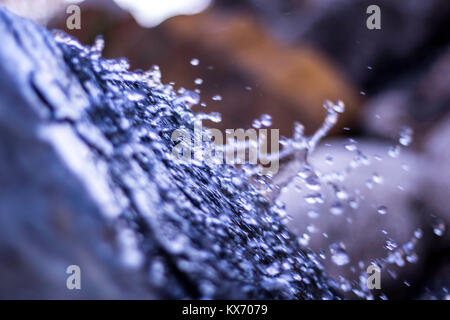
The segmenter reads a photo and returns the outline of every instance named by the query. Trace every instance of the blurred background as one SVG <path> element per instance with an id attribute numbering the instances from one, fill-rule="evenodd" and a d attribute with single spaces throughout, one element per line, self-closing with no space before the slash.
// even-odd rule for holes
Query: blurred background
<path id="1" fill-rule="evenodd" d="M 446 0 L 432 0 L 425 2 L 416 0 L 390 1 L 376 1 L 382 12 L 382 30 L 368 30 L 366 9 L 373 2 L 356 0 L 276 0 L 172 0 L 168 1 L 102 0 L 69 1 L 65 0 L 0 0 L 14 12 L 32 19 L 51 28 L 61 29 L 75 36 L 86 44 L 93 43 L 97 35 L 103 35 L 106 41 L 105 57 L 127 57 L 133 69 L 148 69 L 153 65 L 159 65 L 165 82 L 174 82 L 177 88 L 199 89 L 204 103 L 210 111 L 220 111 L 223 117 L 222 128 L 248 128 L 254 119 L 266 112 L 273 116 L 273 126 L 290 135 L 293 121 L 301 121 L 310 134 L 321 124 L 325 113 L 322 104 L 325 99 L 344 101 L 347 107 L 335 134 L 370 134 L 388 138 L 397 132 L 399 125 L 409 125 L 418 129 L 420 139 L 447 110 L 449 95 L 448 89 L 450 5 Z M 66 21 L 69 15 L 66 10 L 71 3 L 79 4 L 82 14 L 80 30 L 67 30 Z M 378 122 L 375 115 L 383 111 L 383 120 Z M 190 64 L 191 59 L 199 59 L 197 67 Z"/>
<path id="2" fill-rule="evenodd" d="M 202 104 L 195 107 L 195 111 L 221 112 L 222 123 L 208 125 L 220 128 L 250 128 L 253 120 L 264 114 L 272 115 L 272 128 L 279 128 L 282 135 L 291 136 L 294 121 L 301 121 L 310 135 L 321 125 L 326 113 L 321 104 L 327 99 L 344 101 L 346 110 L 333 130 L 329 142 L 314 155 L 315 165 L 325 171 L 331 156 L 336 165 L 349 162 L 351 158 L 344 145 L 348 138 L 357 139 L 360 148 L 375 164 L 358 169 L 346 182 L 349 189 L 358 190 L 364 203 L 355 215 L 348 207 L 342 215 L 329 215 L 330 203 L 325 203 L 322 210 L 327 213 L 317 220 L 293 188 L 283 195 L 291 221 L 291 230 L 307 240 L 307 246 L 324 255 L 323 259 L 328 271 L 337 279 L 341 276 L 358 281 L 357 271 L 374 259 L 388 256 L 395 251 L 392 266 L 383 277 L 383 291 L 391 298 L 449 298 L 450 272 L 450 238 L 446 232 L 450 217 L 448 201 L 450 190 L 450 6 L 449 0 L 383 0 L 375 1 L 353 0 L 98 0 L 75 1 L 51 0 L 0 0 L 13 11 L 52 29 L 60 29 L 73 35 L 85 44 L 92 44 L 97 35 L 103 35 L 106 43 L 104 53 L 107 58 L 127 57 L 133 69 L 146 69 L 159 65 L 165 83 L 174 82 L 176 88 L 200 90 Z M 390 157 L 387 150 L 396 145 L 401 128 L 412 128 L 413 143 L 398 157 Z M 337 241 L 345 243 L 350 262 L 339 266 L 331 261 L 329 246 Z M 81 30 L 68 30 L 66 9 L 71 2 L 81 7 Z M 366 26 L 367 6 L 377 4 L 381 10 L 381 30 L 369 30 Z M 414 242 L 417 259 L 410 256 L 403 245 Z M 381 218 L 374 212 L 382 203 L 390 213 Z M 383 178 L 373 182 L 374 173 Z"/>

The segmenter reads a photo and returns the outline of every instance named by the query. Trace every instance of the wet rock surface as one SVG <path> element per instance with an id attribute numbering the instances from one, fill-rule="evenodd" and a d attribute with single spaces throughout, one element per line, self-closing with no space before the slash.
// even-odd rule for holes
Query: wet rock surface
<path id="1" fill-rule="evenodd" d="M 188 108 L 195 98 L 187 92 L 176 94 L 170 86 L 161 84 L 159 70 L 131 73 L 125 60 L 106 60 L 101 57 L 103 42 L 99 39 L 93 47 L 85 47 L 62 33 L 52 33 L 26 20 L 16 17 L 0 6 L 0 83 L 0 256 L 0 296 L 10 298 L 131 298 L 274 298 L 287 299 L 336 298 L 334 282 L 325 275 L 315 255 L 300 248 L 296 238 L 286 228 L 275 211 L 253 186 L 247 183 L 244 173 L 226 165 L 185 164 L 174 161 L 170 151 L 174 144 L 170 138 L 173 130 L 182 127 L 192 129 L 196 117 Z M 83 290 L 75 292 L 66 289 L 66 267 L 73 264 L 79 265 L 82 271 Z"/>

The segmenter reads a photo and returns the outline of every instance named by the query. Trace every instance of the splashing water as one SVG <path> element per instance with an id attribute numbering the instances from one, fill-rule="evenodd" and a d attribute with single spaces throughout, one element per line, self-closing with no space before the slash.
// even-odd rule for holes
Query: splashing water
<path id="1" fill-rule="evenodd" d="M 359 208 L 359 204 L 364 198 L 357 189 L 353 193 L 346 190 L 342 183 L 353 170 L 362 166 L 371 166 L 371 160 L 361 151 L 357 141 L 350 138 L 345 145 L 345 149 L 354 154 L 354 158 L 343 171 L 324 174 L 317 170 L 309 161 L 309 157 L 314 151 L 321 140 L 337 122 L 339 113 L 345 112 L 345 107 L 342 101 L 335 103 L 327 101 L 323 104 L 327 112 L 323 125 L 311 136 L 304 136 L 304 126 L 299 123 L 294 123 L 294 130 L 292 138 L 283 138 L 280 142 L 282 148 L 280 154 L 280 170 L 276 175 L 263 177 L 257 167 L 246 166 L 246 173 L 258 187 L 262 194 L 273 203 L 272 209 L 279 214 L 284 222 L 289 221 L 285 207 L 278 199 L 282 190 L 298 178 L 300 185 L 296 182 L 296 188 L 300 190 L 304 187 L 310 191 L 303 199 L 307 204 L 318 207 L 324 204 L 326 195 L 321 191 L 324 186 L 330 186 L 336 199 L 329 209 L 330 215 L 339 216 L 344 215 L 346 204 L 355 211 Z M 417 229 L 411 239 L 401 246 L 392 240 L 388 240 L 385 247 L 388 252 L 387 256 L 381 259 L 373 259 L 381 270 L 385 270 L 395 279 L 397 274 L 389 266 L 403 267 L 408 263 L 416 263 L 418 259 L 415 249 L 421 236 L 421 230 Z M 359 298 L 374 299 L 366 284 L 367 274 L 361 266 L 360 282 L 356 283 L 339 276 L 340 287 L 345 292 L 350 291 Z M 410 127 L 402 127 L 399 134 L 398 142 L 387 150 L 388 157 L 399 158 L 402 148 L 411 146 L 413 133 Z M 350 258 L 343 242 L 338 241 L 329 246 L 329 250 L 332 262 L 340 268 L 350 264 Z M 298 237 L 298 243 L 307 249 L 311 240 L 311 234 L 320 231 L 313 225 L 308 225 L 307 232 Z M 253 121 L 252 127 L 258 129 L 272 126 L 272 120 L 270 115 L 265 114 Z M 384 177 L 375 171 L 372 176 L 367 180 L 366 185 L 369 190 L 384 183 Z M 434 233 L 440 237 L 445 231 L 445 225 L 441 222 L 435 224 Z M 389 214 L 388 208 L 384 205 L 379 205 L 375 211 L 382 216 Z M 314 220 L 320 215 L 319 210 L 310 210 L 307 215 Z M 333 157 L 329 155 L 326 160 L 329 165 L 333 166 Z M 383 157 L 376 155 L 374 159 L 381 161 Z M 352 218 L 347 218 L 347 223 L 352 223 Z M 402 168 L 406 171 L 407 165 L 403 164 Z M 324 238 L 328 238 L 328 234 L 323 233 Z M 386 299 L 385 294 L 379 297 Z M 245 144 L 244 149 L 249 147 Z M 402 190 L 401 186 L 397 187 Z"/>
<path id="2" fill-rule="evenodd" d="M 191 65 L 193 66 L 197 66 L 201 63 L 200 62 L 197 58 L 193 58 L 190 62 Z"/>
<path id="3" fill-rule="evenodd" d="M 145 117 L 144 123 L 133 122 L 120 125 L 125 129 L 141 127 L 135 135 L 132 149 L 124 148 L 118 156 L 126 158 L 133 154 L 141 167 L 150 166 L 147 145 L 143 145 L 141 141 L 149 141 L 152 151 L 161 154 L 174 177 L 171 182 L 156 167 L 152 169 L 160 184 L 159 189 L 183 208 L 188 208 L 197 213 L 198 224 L 193 228 L 201 233 L 205 227 L 216 237 L 225 237 L 230 232 L 235 234 L 227 237 L 245 238 L 254 252 L 247 252 L 232 241 L 225 248 L 215 247 L 213 254 L 231 256 L 231 251 L 241 259 L 234 262 L 248 274 L 250 282 L 262 277 L 261 285 L 268 290 L 279 288 L 281 297 L 296 297 L 300 294 L 290 284 L 295 283 L 296 288 L 305 288 L 314 284 L 321 286 L 321 281 L 314 270 L 323 268 L 314 255 L 308 256 L 313 262 L 309 265 L 303 258 L 282 245 L 290 236 L 275 221 L 277 216 L 285 225 L 289 219 L 284 203 L 278 200 L 282 190 L 292 183 L 299 184 L 307 193 L 302 200 L 315 207 L 307 212 L 309 218 L 316 219 L 320 216 L 320 205 L 325 202 L 325 194 L 321 191 L 325 186 L 332 188 L 335 199 L 330 209 L 331 216 L 343 216 L 346 204 L 356 211 L 362 198 L 358 191 L 346 190 L 342 183 L 355 168 L 370 165 L 371 161 L 359 148 L 357 141 L 349 139 L 344 148 L 355 157 L 344 170 L 325 174 L 315 169 L 309 158 L 320 142 L 337 122 L 339 114 L 345 111 L 344 103 L 325 101 L 326 116 L 322 125 L 312 136 L 305 136 L 303 124 L 295 123 L 292 137 L 280 140 L 280 171 L 274 175 L 263 175 L 259 165 L 244 164 L 239 168 L 232 168 L 218 163 L 194 162 L 189 170 L 198 175 L 208 172 L 221 173 L 211 177 L 203 177 L 207 184 L 193 179 L 177 169 L 171 153 L 162 146 L 170 143 L 170 134 L 177 124 L 190 128 L 199 120 L 222 121 L 219 113 L 194 113 L 189 109 L 200 102 L 198 92 L 182 89 L 175 93 L 172 85 L 162 85 L 160 69 L 156 66 L 146 72 L 128 72 L 129 66 L 126 60 L 107 60 L 100 57 L 105 43 L 99 38 L 91 48 L 85 47 L 73 39 L 62 34 L 55 34 L 55 39 L 64 46 L 66 55 L 73 58 L 71 62 L 74 69 L 79 68 L 78 53 L 82 60 L 89 58 L 93 68 L 102 78 L 104 90 L 109 92 L 107 106 L 121 100 L 130 107 L 137 108 Z M 201 252 L 186 235 L 155 228 L 157 218 L 168 219 L 168 226 L 175 222 L 159 213 L 158 217 L 144 216 L 164 247 L 173 254 L 186 255 L 190 258 L 181 263 L 181 267 L 200 276 L 206 276 L 200 264 L 194 263 L 200 259 L 212 259 L 209 253 Z M 390 239 L 386 243 L 387 257 L 375 261 L 379 267 L 385 269 L 392 265 L 404 266 L 405 262 L 415 263 L 418 258 L 414 250 L 423 232 L 418 229 L 405 245 L 399 245 Z M 249 229 L 265 228 L 266 233 L 259 238 L 239 233 L 232 225 L 233 216 L 222 214 L 213 204 L 207 203 L 197 193 L 205 194 L 228 209 L 237 211 Z M 139 175 L 133 171 L 127 175 L 119 178 L 133 196 L 134 206 L 143 212 L 147 212 L 149 195 L 144 191 L 147 185 L 140 186 L 130 181 L 139 181 Z M 374 297 L 365 285 L 366 274 L 361 266 L 360 283 L 353 283 L 342 277 L 336 280 L 343 292 L 352 292 L 359 297 L 370 299 Z M 167 264 L 163 257 L 153 257 L 149 270 L 154 285 L 164 287 L 167 283 Z M 332 262 L 339 267 L 345 267 L 351 262 L 344 243 L 337 239 L 328 249 Z M 397 158 L 402 148 L 411 145 L 413 132 L 410 128 L 402 128 L 398 142 L 386 152 L 390 157 Z M 220 285 L 214 282 L 222 276 L 216 275 L 206 279 L 200 291 L 207 298 L 213 297 Z M 271 127 L 272 123 L 271 115 L 263 115 L 252 123 L 253 128 Z M 260 265 L 259 261 L 245 260 L 246 255 L 254 256 L 256 251 L 259 259 L 269 261 L 257 277 L 253 264 Z M 301 247 L 308 248 L 311 238 L 310 234 L 303 233 L 296 241 Z M 93 96 L 100 96 L 102 91 L 87 80 L 84 85 Z M 371 187 L 383 183 L 383 177 L 375 172 L 368 182 Z M 234 204 L 226 203 L 217 196 L 218 190 L 232 195 Z M 289 270 L 301 267 L 311 272 L 311 276 L 300 276 Z M 442 236 L 446 226 L 440 222 L 435 225 L 435 235 Z M 200 151 L 212 146 L 210 140 L 201 138 Z M 375 211 L 382 216 L 389 214 L 387 207 L 381 204 Z M 308 232 L 328 236 L 313 225 L 308 225 Z M 250 213 L 265 207 L 269 213 L 256 216 Z M 175 217 L 177 212 L 168 204 L 161 212 L 170 212 Z M 205 218 L 204 212 L 216 212 L 216 218 Z M 327 162 L 331 167 L 334 163 L 333 155 L 327 155 Z M 171 189 L 172 184 L 184 191 L 180 194 Z M 209 136 L 209 130 L 204 127 L 200 135 Z M 194 66 L 200 65 L 198 59 L 192 59 L 190 63 Z M 321 294 L 320 298 L 331 298 L 332 293 Z M 281 254 L 285 258 L 280 262 L 273 258 Z M 267 238 L 275 245 L 271 248 L 266 246 Z M 326 255 L 325 251 L 316 253 L 324 260 Z M 219 94 L 211 99 L 217 101 L 223 100 Z M 104 148 L 99 146 L 100 154 L 106 154 Z M 204 80 L 196 79 L 195 84 L 200 85 Z M 137 257 L 134 252 L 124 256 Z M 229 268 L 221 266 L 225 272 L 229 272 Z M 191 203 L 196 203 L 199 208 L 193 208 Z M 152 102 L 148 102 L 152 90 Z M 108 143 L 120 144 L 120 140 Z M 182 219 L 195 219 L 189 216 Z M 153 128 L 164 128 L 157 131 Z M 130 112 L 124 110 L 114 112 Z M 127 232 L 127 240 L 131 237 Z M 130 243 L 138 242 L 131 239 Z"/>
<path id="4" fill-rule="evenodd" d="M 301 248 L 297 238 L 286 229 L 285 224 L 289 219 L 284 204 L 278 201 L 268 202 L 264 196 L 268 197 L 279 189 L 272 177 L 263 175 L 259 167 L 246 164 L 236 168 L 224 164 L 200 160 L 187 164 L 177 162 L 170 149 L 176 144 L 170 139 L 174 129 L 185 128 L 191 131 L 199 120 L 222 121 L 219 113 L 193 113 L 190 108 L 200 102 L 199 92 L 182 89 L 175 91 L 172 84 L 162 84 L 160 70 L 156 66 L 145 72 L 130 72 L 126 59 L 108 60 L 101 57 L 104 41 L 100 37 L 92 47 L 84 47 L 71 37 L 57 32 L 54 37 L 71 69 L 77 76 L 89 102 L 84 110 L 71 118 L 59 116 L 59 108 L 64 107 L 64 103 L 53 104 L 55 119 L 77 128 L 75 139 L 81 144 L 88 143 L 98 166 L 107 168 L 97 176 L 104 189 L 89 188 L 93 198 L 100 198 L 105 194 L 113 194 L 115 198 L 108 202 L 115 213 L 114 217 L 128 222 L 122 257 L 136 268 L 147 266 L 150 284 L 161 289 L 170 288 L 170 294 L 182 299 L 187 294 L 174 278 L 179 274 L 190 276 L 183 281 L 195 287 L 193 298 L 211 298 L 228 296 L 230 290 L 240 292 L 243 298 L 326 299 L 336 298 L 335 282 L 325 276 L 318 258 L 309 250 Z M 303 151 L 313 149 L 332 123 L 336 121 L 336 110 L 329 108 L 327 122 L 320 131 L 310 138 L 303 138 L 300 125 L 296 125 L 294 138 L 285 140 L 284 157 L 296 156 Z M 208 139 L 209 129 L 203 128 L 199 133 L 201 144 L 195 152 L 210 147 L 213 143 Z M 271 117 L 266 115 L 260 119 L 263 126 L 271 126 Z M 83 180 L 90 181 L 89 175 L 82 175 Z M 57 133 L 48 139 L 56 139 Z M 156 243 L 154 248 L 147 243 Z"/>
<path id="5" fill-rule="evenodd" d="M 336 265 L 341 266 L 348 264 L 350 260 L 346 251 L 345 246 L 343 243 L 333 243 L 330 247 L 331 258 Z"/>

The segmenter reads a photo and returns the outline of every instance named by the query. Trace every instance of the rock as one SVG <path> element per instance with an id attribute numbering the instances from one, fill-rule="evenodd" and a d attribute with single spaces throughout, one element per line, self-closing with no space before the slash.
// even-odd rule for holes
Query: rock
<path id="1" fill-rule="evenodd" d="M 126 59 L 108 60 L 101 57 L 103 42 L 99 39 L 93 47 L 85 47 L 63 33 L 51 33 L 27 20 L 17 17 L 0 6 L 0 83 L 0 186 L 0 298 L 277 298 L 291 299 L 338 298 L 333 281 L 327 277 L 314 254 L 299 247 L 295 236 L 287 230 L 274 210 L 253 186 L 245 182 L 244 173 L 226 165 L 186 164 L 175 161 L 171 153 L 174 143 L 170 138 L 172 131 L 181 127 L 192 129 L 195 116 L 189 109 L 190 101 L 175 93 L 170 86 L 161 84 L 158 69 L 146 73 L 129 71 Z M 66 290 L 67 265 L 79 265 L 82 273 L 82 291 Z"/>
<path id="2" fill-rule="evenodd" d="M 450 71 L 450 49 L 447 48 L 428 66 L 417 72 L 416 76 L 408 79 L 384 91 L 370 99 L 365 106 L 363 113 L 363 127 L 366 132 L 379 136 L 390 138 L 396 135 L 396 131 L 402 126 L 406 125 L 414 129 L 416 137 L 419 143 L 426 145 L 427 136 L 433 131 L 436 123 L 444 116 L 448 113 L 448 106 L 450 102 L 450 81 L 448 75 Z"/>
<path id="3" fill-rule="evenodd" d="M 413 206 L 421 194 L 422 173 L 420 169 L 422 162 L 420 156 L 404 148 L 396 158 L 389 155 L 391 145 L 374 141 L 358 140 L 354 150 L 349 150 L 351 142 L 337 139 L 327 141 L 310 157 L 309 162 L 322 176 L 319 181 L 322 189 L 316 190 L 316 184 L 308 184 L 299 177 L 283 192 L 280 200 L 285 202 L 287 214 L 292 217 L 288 227 L 303 240 L 304 245 L 320 255 L 328 273 L 340 281 L 342 290 L 348 291 L 347 296 L 354 299 L 350 284 L 359 283 L 361 275 L 366 276 L 366 269 L 373 262 L 383 267 L 384 271 L 381 278 L 381 292 L 389 298 L 403 298 L 410 293 L 405 292 L 408 288 L 402 284 L 404 280 L 417 280 L 419 271 L 424 265 L 429 242 L 424 235 L 424 222 L 420 211 Z M 323 194 L 323 203 L 310 204 L 306 200 L 308 196 L 318 192 Z M 348 171 L 351 166 L 352 160 L 358 158 L 358 150 L 363 153 L 359 156 L 359 166 Z M 336 254 L 336 243 L 345 249 L 340 256 Z M 331 181 L 335 187 L 325 181 L 335 173 L 340 173 Z M 359 284 L 354 292 L 358 298 Z"/>

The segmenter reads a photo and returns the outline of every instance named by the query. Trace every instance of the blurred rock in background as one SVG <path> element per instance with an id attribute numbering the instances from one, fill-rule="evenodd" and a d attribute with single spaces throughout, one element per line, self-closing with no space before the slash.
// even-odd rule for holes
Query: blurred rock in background
<path id="1" fill-rule="evenodd" d="M 287 212 L 292 218 L 289 224 L 291 230 L 300 236 L 306 247 L 311 247 L 316 252 L 320 252 L 327 271 L 337 279 L 341 277 L 359 283 L 359 278 L 371 263 L 388 257 L 390 262 L 382 276 L 382 292 L 394 299 L 406 291 L 403 281 L 422 277 L 423 260 L 415 257 L 422 257 L 426 246 L 423 236 L 421 213 L 413 208 L 413 199 L 420 197 L 421 179 L 419 168 L 421 163 L 417 156 L 404 150 L 395 158 L 387 155 L 391 145 L 374 141 L 358 141 L 358 151 L 349 151 L 345 147 L 349 142 L 344 140 L 329 140 L 311 156 L 310 161 L 321 174 L 330 176 L 337 172 L 345 172 L 352 160 L 360 157 L 360 165 L 350 170 L 342 182 L 334 182 L 330 185 L 322 184 L 320 191 L 324 196 L 324 203 L 307 203 L 306 198 L 317 191 L 316 186 L 303 184 L 299 176 L 283 193 L 280 200 L 285 201 Z M 336 242 L 343 243 L 342 257 L 333 253 Z M 410 242 L 415 246 L 408 251 L 401 247 Z M 349 282 L 345 281 L 340 285 L 345 289 Z M 348 292 L 350 298 L 356 297 Z M 415 240 L 417 234 L 420 238 Z"/>
<path id="2" fill-rule="evenodd" d="M 200 89 L 203 101 L 208 106 L 208 110 L 221 112 L 223 120 L 218 128 L 247 128 L 251 126 L 252 121 L 264 113 L 272 114 L 274 127 L 280 128 L 282 134 L 290 135 L 292 131 L 292 124 L 295 120 L 305 122 L 308 133 L 314 131 L 320 124 L 325 114 L 322 104 L 325 99 L 341 99 L 346 101 L 347 110 L 340 124 L 347 124 L 355 114 L 360 102 L 357 91 L 336 67 L 318 51 L 306 46 L 292 46 L 284 43 L 271 34 L 254 15 L 243 12 L 234 13 L 222 10 L 218 7 L 214 7 L 198 15 L 173 17 L 154 28 L 143 28 L 128 14 L 115 14 L 119 10 L 112 1 L 106 8 L 87 1 L 81 4 L 83 15 L 83 28 L 69 32 L 85 43 L 92 43 L 98 34 L 102 34 L 106 41 L 105 55 L 111 57 L 126 56 L 134 68 L 147 69 L 156 64 L 162 70 L 165 82 L 175 82 L 176 86 L 191 89 Z M 49 25 L 61 29 L 66 29 L 63 15 Z M 200 63 L 197 67 L 190 64 L 191 59 L 198 59 Z M 212 100 L 216 96 L 220 96 L 221 100 Z"/>

